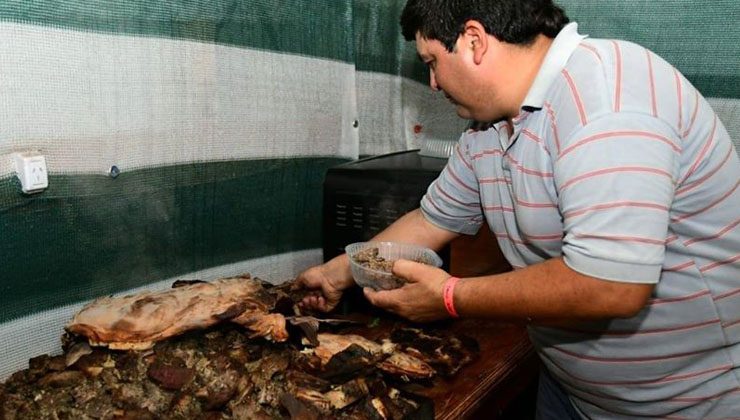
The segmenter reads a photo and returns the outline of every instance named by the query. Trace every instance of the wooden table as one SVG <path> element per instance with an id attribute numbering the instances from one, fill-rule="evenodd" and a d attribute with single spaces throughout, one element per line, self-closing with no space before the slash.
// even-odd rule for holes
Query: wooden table
<path id="1" fill-rule="evenodd" d="M 530 384 L 536 379 L 539 367 L 538 359 L 530 343 L 525 326 L 493 321 L 473 320 L 446 321 L 444 327 L 457 334 L 464 334 L 476 339 L 480 347 L 480 357 L 465 367 L 450 380 L 436 379 L 432 388 L 419 389 L 419 393 L 433 399 L 436 419 L 484 418 L 488 420 L 499 418 L 503 410 Z M 511 270 L 488 227 L 484 224 L 476 236 L 460 236 L 450 245 L 450 274 L 460 277 L 469 277 L 501 273 Z M 378 317 L 381 321 L 377 328 L 360 331 L 361 335 L 374 339 L 386 338 L 394 325 L 403 320 L 390 318 L 367 303 L 356 289 L 345 306 L 345 313 L 357 312 Z"/>
<path id="2" fill-rule="evenodd" d="M 510 324 L 476 321 L 462 321 L 450 327 L 452 330 L 475 338 L 480 346 L 480 357 L 465 367 L 449 381 L 437 380 L 432 388 L 422 393 L 435 401 L 435 419 L 460 419 L 473 417 L 491 419 L 498 418 L 500 414 L 523 389 L 537 377 L 537 357 L 533 350 L 524 327 Z"/>

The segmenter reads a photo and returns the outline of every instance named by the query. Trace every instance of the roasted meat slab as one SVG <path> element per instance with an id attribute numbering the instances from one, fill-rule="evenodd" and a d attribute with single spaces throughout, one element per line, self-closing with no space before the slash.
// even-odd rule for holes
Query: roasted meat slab
<path id="1" fill-rule="evenodd" d="M 106 346 L 112 349 L 131 349 L 144 350 L 152 347 L 154 343 L 193 329 L 203 329 L 220 322 L 231 320 L 251 330 L 253 336 L 265 337 L 277 341 L 284 341 L 288 338 L 284 317 L 280 314 L 269 313 L 275 305 L 275 297 L 266 291 L 261 282 L 246 276 L 222 279 L 211 282 L 194 282 L 160 292 L 149 292 L 120 297 L 106 297 L 95 300 L 83 308 L 66 327 L 67 332 L 87 337 L 92 346 Z"/>

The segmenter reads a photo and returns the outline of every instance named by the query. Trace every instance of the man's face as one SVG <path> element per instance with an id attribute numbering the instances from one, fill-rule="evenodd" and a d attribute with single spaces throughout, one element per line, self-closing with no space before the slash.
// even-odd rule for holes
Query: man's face
<path id="1" fill-rule="evenodd" d="M 467 72 L 464 63 L 464 53 L 457 48 L 452 53 L 448 52 L 443 44 L 439 40 L 425 39 L 417 33 L 416 40 L 416 48 L 421 59 L 429 68 L 430 76 L 429 85 L 435 91 L 441 91 L 450 102 L 456 106 L 457 114 L 462 118 L 473 119 L 469 94 Z"/>
<path id="2" fill-rule="evenodd" d="M 513 45 L 498 41 L 495 37 L 486 35 L 485 31 L 479 23 L 471 21 L 456 42 L 454 51 L 449 53 L 440 41 L 424 38 L 417 33 L 416 46 L 418 54 L 430 69 L 430 85 L 433 90 L 442 92 L 456 106 L 457 114 L 462 118 L 480 121 L 495 121 L 517 115 L 522 100 L 528 89 L 526 67 L 532 67 L 527 64 L 529 59 L 525 50 Z"/>

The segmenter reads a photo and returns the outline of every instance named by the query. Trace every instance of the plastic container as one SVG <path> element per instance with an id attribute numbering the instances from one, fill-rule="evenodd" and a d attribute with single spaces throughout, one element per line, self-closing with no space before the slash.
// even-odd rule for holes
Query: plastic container
<path id="1" fill-rule="evenodd" d="M 376 290 L 391 290 L 402 286 L 406 281 L 391 274 L 392 262 L 399 259 L 411 260 L 437 267 L 442 265 L 442 259 L 431 249 L 416 245 L 394 242 L 371 242 L 354 243 L 346 246 L 345 251 L 349 257 L 351 270 L 355 282 L 361 287 L 370 287 Z M 377 255 L 373 255 L 373 248 L 377 249 Z M 355 258 L 361 258 L 364 262 L 358 262 Z"/>

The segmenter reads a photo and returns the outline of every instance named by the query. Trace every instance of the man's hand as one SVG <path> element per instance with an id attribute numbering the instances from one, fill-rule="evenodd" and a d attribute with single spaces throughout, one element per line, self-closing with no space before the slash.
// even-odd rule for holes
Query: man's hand
<path id="1" fill-rule="evenodd" d="M 406 260 L 397 260 L 393 267 L 393 274 L 408 281 L 402 288 L 385 291 L 374 291 L 368 287 L 364 289 L 365 296 L 372 304 L 416 322 L 423 322 L 443 319 L 449 317 L 443 302 L 443 290 L 444 284 L 450 275 L 443 270 L 424 264 Z"/>
<path id="2" fill-rule="evenodd" d="M 350 268 L 349 258 L 345 253 L 322 265 L 311 268 L 300 274 L 296 280 L 296 286 L 312 289 L 315 293 L 303 299 L 299 306 L 325 311 L 331 311 L 338 303 L 344 290 L 355 285 Z M 420 245 L 435 249 L 439 249 L 460 234 L 442 229 L 427 221 L 418 208 L 403 216 L 373 238 L 372 241 L 401 241 Z M 426 283 L 426 275 L 414 275 L 415 269 L 411 268 L 408 276 L 401 273 L 400 277 L 416 279 L 417 283 Z M 444 271 L 431 268 L 441 278 L 446 279 Z"/>
<path id="3" fill-rule="evenodd" d="M 299 274 L 296 280 L 296 287 L 301 287 L 314 290 L 299 303 L 299 307 L 327 312 L 335 308 L 339 301 L 344 290 L 354 285 L 351 275 L 348 277 L 347 273 L 349 269 L 346 259 L 346 255 L 342 255 L 324 264 L 312 267 Z"/>

